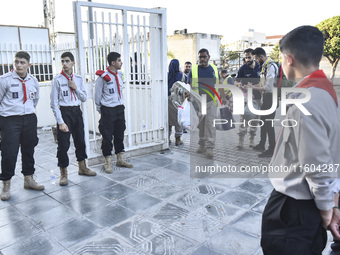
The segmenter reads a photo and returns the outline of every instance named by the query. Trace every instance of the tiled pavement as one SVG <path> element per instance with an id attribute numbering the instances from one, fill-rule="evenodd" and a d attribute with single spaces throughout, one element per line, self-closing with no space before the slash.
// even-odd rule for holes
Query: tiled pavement
<path id="1" fill-rule="evenodd" d="M 78 176 L 74 153 L 70 158 L 71 164 L 69 168 L 69 185 L 64 188 L 50 182 L 51 169 L 59 177 L 55 156 L 56 148 L 50 131 L 39 130 L 40 142 L 36 149 L 36 178 L 46 186 L 43 192 L 23 190 L 23 178 L 20 172 L 20 157 L 18 160 L 17 173 L 12 182 L 12 198 L 7 202 L 0 201 L 0 249 L 3 254 L 86 254 L 178 254 L 211 255 L 224 254 L 239 255 L 262 254 L 259 243 L 260 235 L 261 214 L 272 188 L 268 179 L 256 173 L 247 178 L 241 178 L 237 174 L 212 176 L 204 174 L 190 173 L 190 166 L 197 162 L 208 164 L 213 163 L 239 165 L 256 165 L 268 163 L 269 159 L 260 159 L 254 151 L 248 148 L 241 151 L 235 149 L 237 142 L 237 129 L 224 132 L 218 131 L 215 161 L 212 162 L 195 153 L 196 143 L 192 138 L 198 136 L 193 132 L 183 135 L 185 144 L 179 147 L 171 146 L 169 151 L 160 152 L 129 159 L 136 166 L 132 169 L 116 168 L 113 174 L 106 174 L 101 171 L 102 165 L 91 167 L 99 174 L 95 177 Z M 329 249 L 323 254 L 329 254 Z"/>

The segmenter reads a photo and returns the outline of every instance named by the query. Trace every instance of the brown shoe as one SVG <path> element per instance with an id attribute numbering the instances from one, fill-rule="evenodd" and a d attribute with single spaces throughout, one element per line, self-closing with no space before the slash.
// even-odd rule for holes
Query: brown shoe
<path id="1" fill-rule="evenodd" d="M 6 201 L 9 200 L 10 196 L 10 188 L 11 180 L 6 180 L 2 182 L 4 183 L 3 184 L 1 192 L 1 199 L 2 201 Z"/>
<path id="2" fill-rule="evenodd" d="M 105 158 L 104 171 L 109 174 L 111 174 L 113 171 L 112 165 L 111 156 L 106 156 Z"/>
<path id="3" fill-rule="evenodd" d="M 207 158 L 212 159 L 214 156 L 213 148 L 207 148 L 206 150 L 206 154 Z"/>
<path id="4" fill-rule="evenodd" d="M 199 154 L 204 153 L 206 152 L 206 148 L 203 146 L 199 146 L 199 147 L 196 152 Z"/>
<path id="5" fill-rule="evenodd" d="M 94 176 L 96 175 L 96 172 L 92 171 L 88 168 L 87 168 L 85 160 L 81 161 L 78 162 L 79 168 L 78 173 L 79 175 Z"/>
<path id="6" fill-rule="evenodd" d="M 60 167 L 60 179 L 59 184 L 60 186 L 64 186 L 68 184 L 68 176 L 67 167 Z"/>
<path id="7" fill-rule="evenodd" d="M 33 175 L 26 175 L 28 176 L 24 176 L 24 188 L 26 189 L 30 189 L 40 191 L 44 189 L 44 185 L 40 184 L 39 184 L 33 179 Z"/>
<path id="8" fill-rule="evenodd" d="M 182 142 L 181 137 L 174 137 L 176 138 L 175 145 L 178 146 L 183 144 L 183 140 Z"/>
<path id="9" fill-rule="evenodd" d="M 122 152 L 121 152 L 117 154 L 117 159 L 116 166 L 120 167 L 133 168 L 133 165 L 126 162 L 123 157 L 124 153 Z"/>

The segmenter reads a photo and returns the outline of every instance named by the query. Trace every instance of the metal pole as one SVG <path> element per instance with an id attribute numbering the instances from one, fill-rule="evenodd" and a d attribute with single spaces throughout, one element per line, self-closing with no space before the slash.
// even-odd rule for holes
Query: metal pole
<path id="1" fill-rule="evenodd" d="M 92 39 L 93 41 L 94 37 L 93 22 L 93 14 L 92 7 L 89 7 L 89 27 L 90 39 Z M 88 0 L 88 2 L 92 2 L 92 0 Z"/>

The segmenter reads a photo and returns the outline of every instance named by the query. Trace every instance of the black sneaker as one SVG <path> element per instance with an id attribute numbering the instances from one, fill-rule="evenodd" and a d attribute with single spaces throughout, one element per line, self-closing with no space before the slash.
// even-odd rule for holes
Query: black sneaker
<path id="1" fill-rule="evenodd" d="M 258 155 L 258 157 L 272 157 L 273 155 L 273 151 L 271 150 L 265 150 L 265 151 Z"/>
<path id="2" fill-rule="evenodd" d="M 260 143 L 253 147 L 254 150 L 261 151 L 265 151 L 265 149 L 264 145 L 263 145 Z"/>
<path id="3" fill-rule="evenodd" d="M 183 133 L 187 133 L 187 130 L 185 129 L 183 129 Z"/>

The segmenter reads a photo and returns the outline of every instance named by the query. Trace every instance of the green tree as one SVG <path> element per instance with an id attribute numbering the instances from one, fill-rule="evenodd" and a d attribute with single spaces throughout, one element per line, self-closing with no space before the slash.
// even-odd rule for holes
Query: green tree
<path id="1" fill-rule="evenodd" d="M 280 54 L 279 43 L 277 43 L 273 48 L 273 50 L 270 56 L 270 58 L 276 62 L 281 62 L 280 58 Z"/>
<path id="2" fill-rule="evenodd" d="M 175 59 L 176 58 L 174 53 L 168 49 L 167 50 L 167 57 L 171 59 Z"/>
<path id="3" fill-rule="evenodd" d="M 334 16 L 334 17 L 327 19 L 316 25 L 316 26 L 319 30 L 323 32 L 325 38 L 324 51 L 324 55 L 328 60 L 330 63 L 332 67 L 330 79 L 333 81 L 335 74 L 336 69 L 340 59 L 340 16 Z"/>
<path id="4" fill-rule="evenodd" d="M 223 66 L 230 61 L 233 61 L 240 58 L 240 53 L 237 51 L 228 51 L 227 49 L 227 45 L 221 45 L 220 48 L 220 60 L 221 66 Z"/>

